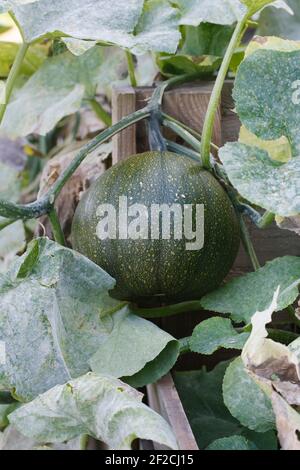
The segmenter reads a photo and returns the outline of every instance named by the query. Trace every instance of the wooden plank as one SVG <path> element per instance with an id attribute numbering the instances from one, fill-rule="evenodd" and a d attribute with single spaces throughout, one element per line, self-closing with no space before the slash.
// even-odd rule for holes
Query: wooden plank
<path id="1" fill-rule="evenodd" d="M 147 387 L 147 393 L 150 406 L 168 421 L 176 437 L 178 444 L 180 450 L 199 450 L 194 436 L 181 402 L 173 380 L 171 374 L 167 374 L 167 375 L 154 384 Z M 163 447 L 156 444 L 154 444 L 154 449 L 159 450 L 164 449 Z"/>
<path id="2" fill-rule="evenodd" d="M 134 112 L 136 108 L 136 96 L 135 91 L 132 87 L 113 88 L 112 101 L 112 120 L 113 124 L 117 123 L 122 118 Z M 112 163 L 114 164 L 136 153 L 136 126 L 134 125 L 113 137 L 113 159 Z"/>
<path id="3" fill-rule="evenodd" d="M 237 114 L 234 110 L 235 106 L 232 96 L 233 86 L 233 81 L 227 80 L 224 85 L 222 92 L 222 96 L 221 103 L 222 101 L 221 111 L 221 115 L 222 125 L 221 123 L 222 131 L 222 143 L 223 145 L 228 142 L 233 142 L 238 140 L 239 135 L 239 131 L 241 124 L 239 118 Z"/>
<path id="4" fill-rule="evenodd" d="M 187 84 L 172 90 L 167 91 L 164 96 L 163 108 L 165 112 L 192 128 L 201 132 L 202 129 L 213 85 L 214 84 L 205 82 L 200 84 Z M 135 89 L 128 87 L 119 87 L 114 89 L 112 106 L 113 112 L 113 124 L 123 117 L 145 106 L 152 95 L 154 87 L 139 87 Z M 146 121 L 143 121 L 114 137 L 113 156 L 113 164 L 137 152 L 140 153 L 149 150 Z M 213 140 L 219 147 L 222 143 L 221 118 L 221 107 L 219 107 L 216 116 L 214 127 Z M 166 137 L 174 141 L 181 142 L 179 138 L 169 130 L 164 130 Z"/>
<path id="5" fill-rule="evenodd" d="M 163 111 L 199 132 L 202 130 L 207 109 L 211 94 L 213 85 L 209 83 L 204 82 L 200 84 L 191 83 L 183 85 L 175 89 L 167 91 L 164 95 L 163 107 Z M 143 108 L 150 98 L 153 92 L 153 87 L 140 87 L 136 89 L 136 109 Z M 137 125 L 138 152 L 142 152 L 148 150 L 147 128 L 144 123 Z M 219 107 L 216 116 L 214 126 L 213 139 L 217 146 L 221 146 L 222 142 L 221 121 L 221 107 Z M 166 137 L 174 141 L 180 142 L 180 139 L 174 133 L 168 131 L 164 131 Z"/>

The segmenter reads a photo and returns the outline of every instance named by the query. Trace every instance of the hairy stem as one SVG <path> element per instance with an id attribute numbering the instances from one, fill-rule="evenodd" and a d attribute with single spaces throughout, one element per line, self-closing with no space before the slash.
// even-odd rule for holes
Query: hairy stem
<path id="1" fill-rule="evenodd" d="M 213 132 L 215 117 L 218 107 L 223 87 L 225 81 L 232 57 L 236 49 L 239 45 L 248 19 L 248 14 L 242 20 L 238 22 L 228 47 L 219 72 L 215 84 L 210 100 L 203 128 L 201 150 L 201 154 L 203 166 L 208 169 L 210 168 L 210 150 Z"/>
<path id="2" fill-rule="evenodd" d="M 0 104 L 0 125 L 4 117 L 8 104 L 10 100 L 13 89 L 17 78 L 18 78 L 21 68 L 24 59 L 30 45 L 25 42 L 20 46 L 13 65 L 11 69 L 8 77 L 6 82 L 3 100 L 4 102 Z"/>
<path id="3" fill-rule="evenodd" d="M 135 74 L 135 68 L 134 61 L 132 53 L 128 50 L 126 50 L 126 55 L 128 67 L 128 71 L 131 85 L 133 87 L 137 87 L 137 82 Z"/>
<path id="4" fill-rule="evenodd" d="M 89 436 L 87 434 L 83 434 L 80 439 L 80 450 L 87 450 L 87 449 L 89 442 Z"/>
<path id="5" fill-rule="evenodd" d="M 55 241 L 60 244 L 66 247 L 66 243 L 64 234 L 62 229 L 60 223 L 56 209 L 53 207 L 49 213 L 49 218 L 51 225 L 53 236 Z"/>
<path id="6" fill-rule="evenodd" d="M 259 228 L 263 229 L 268 227 L 274 222 L 275 218 L 275 214 L 272 213 L 268 211 L 266 211 L 260 219 L 257 224 L 258 228 Z"/>
<path id="7" fill-rule="evenodd" d="M 89 105 L 90 104 L 97 117 L 108 127 L 112 125 L 112 118 L 111 116 L 102 106 L 96 99 L 92 99 L 90 100 L 89 101 Z"/>

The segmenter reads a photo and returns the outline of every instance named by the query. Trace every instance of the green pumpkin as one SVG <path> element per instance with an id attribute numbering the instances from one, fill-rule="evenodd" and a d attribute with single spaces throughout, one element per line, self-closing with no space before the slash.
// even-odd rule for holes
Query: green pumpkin
<path id="1" fill-rule="evenodd" d="M 72 230 L 73 247 L 96 263 L 116 279 L 117 285 L 113 295 L 118 298 L 137 302 L 160 296 L 160 301 L 173 302 L 199 298 L 219 286 L 230 270 L 236 257 L 240 242 L 238 221 L 233 207 L 225 191 L 216 179 L 196 162 L 187 157 L 168 152 L 150 152 L 130 157 L 111 168 L 102 175 L 83 196 L 75 213 Z M 154 204 L 180 205 L 183 209 L 184 205 L 194 204 L 192 228 L 196 227 L 196 205 L 204 205 L 204 228 L 202 223 L 204 234 L 204 245 L 202 249 L 187 250 L 187 240 L 184 235 L 181 239 L 175 239 L 176 230 L 173 223 L 171 223 L 171 239 L 162 239 L 161 225 L 159 239 L 153 239 L 151 228 L 144 239 L 121 239 L 119 230 L 115 239 L 99 237 L 99 222 L 105 220 L 99 216 L 99 206 L 109 204 L 115 207 L 118 215 L 120 197 L 127 197 L 128 205 L 141 204 L 149 209 L 149 224 L 151 220 L 150 208 Z M 133 216 L 128 222 L 136 220 Z M 173 215 L 170 222 L 175 222 Z"/>

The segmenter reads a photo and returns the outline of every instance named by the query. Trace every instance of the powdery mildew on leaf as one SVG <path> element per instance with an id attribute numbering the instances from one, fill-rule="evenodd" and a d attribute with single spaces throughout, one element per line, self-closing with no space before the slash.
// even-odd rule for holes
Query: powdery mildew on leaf
<path id="1" fill-rule="evenodd" d="M 271 159 L 266 151 L 258 148 L 238 143 L 227 143 L 220 151 L 220 157 L 230 181 L 242 196 L 253 204 L 257 205 L 273 213 L 283 217 L 290 216 L 294 216 L 300 213 L 300 157 L 294 157 L 288 162 L 284 164 Z"/>
<path id="2" fill-rule="evenodd" d="M 82 434 L 87 434 L 107 444 L 110 449 L 129 450 L 133 441 L 138 438 L 155 441 L 172 449 L 178 448 L 175 438 L 169 425 L 159 415 L 142 403 L 142 394 L 120 381 L 107 376 L 90 373 L 64 385 L 58 385 L 10 415 L 10 422 L 24 435 L 40 442 L 64 442 Z"/>
<path id="3" fill-rule="evenodd" d="M 284 1 L 264 0 L 183 0 L 175 0 L 175 2 L 179 7 L 181 14 L 180 24 L 185 25 L 197 26 L 202 23 L 210 23 L 224 25 L 230 25 L 240 20 L 248 13 L 251 15 L 257 12 L 263 8 L 269 5 L 284 9 L 292 13 Z"/>
<path id="4" fill-rule="evenodd" d="M 271 304 L 274 293 L 279 284 L 281 287 L 281 293 L 278 302 L 278 310 L 281 310 L 292 304 L 298 298 L 298 286 L 300 279 L 300 258 L 291 256 L 285 256 L 266 263 L 266 265 L 255 272 L 250 273 L 230 281 L 213 292 L 202 298 L 201 303 L 204 309 L 226 314 L 231 314 L 232 319 L 238 322 L 250 323 L 252 316 L 258 310 L 263 311 Z"/>
<path id="5" fill-rule="evenodd" d="M 91 262 L 82 256 L 45 239 L 40 239 L 32 243 L 31 250 L 16 262 L 11 269 L 0 281 L 0 339 L 6 343 L 6 364 L 0 366 L 0 388 L 5 390 L 15 388 L 18 395 L 26 400 L 31 399 L 59 383 L 64 383 L 71 377 L 76 377 L 89 370 L 88 360 L 97 350 L 102 341 L 110 332 L 113 326 L 109 320 L 99 321 L 100 310 L 110 309 L 113 302 L 108 296 L 108 292 L 115 284 L 112 278 Z"/>
<path id="6" fill-rule="evenodd" d="M 94 98 L 98 84 L 104 87 L 118 78 L 120 70 L 125 60 L 123 52 L 115 49 L 108 50 L 98 47 L 90 50 L 78 57 L 73 55 L 69 52 L 47 59 L 41 67 L 25 84 L 22 88 L 17 91 L 8 107 L 0 129 L 1 134 L 14 138 L 34 133 L 45 135 L 64 117 L 75 113 L 81 106 L 83 98 Z M 22 119 L 19 118 L 19 109 L 22 109 Z"/>
<path id="7" fill-rule="evenodd" d="M 264 393 L 256 383 L 248 375 L 241 358 L 239 357 L 230 364 L 226 371 L 223 383 L 223 395 L 225 404 L 233 416 L 241 422 L 245 426 L 252 430 L 260 432 L 265 432 L 275 428 L 275 419 L 270 399 Z"/>
<path id="8" fill-rule="evenodd" d="M 180 24 L 185 25 L 197 26 L 202 22 L 226 25 L 231 25 L 244 16 L 247 10 L 241 3 L 239 0 L 176 0 L 175 2 L 179 7 L 181 14 Z"/>
<path id="9" fill-rule="evenodd" d="M 93 371 L 119 378 L 126 376 L 126 381 L 138 388 L 146 384 L 153 383 L 168 372 L 172 367 L 176 361 L 179 355 L 179 343 L 169 334 L 161 330 L 155 325 L 139 317 L 131 311 L 127 306 L 114 315 L 114 327 L 110 335 L 105 339 L 89 362 Z M 156 363 L 150 364 L 157 358 Z M 148 369 L 143 372 L 144 366 Z M 163 357 L 160 358 L 161 352 Z"/>
<path id="10" fill-rule="evenodd" d="M 238 114 L 246 128 L 262 139 L 273 140 L 286 136 L 291 143 L 293 156 L 297 157 L 300 153 L 299 121 L 300 117 L 300 109 L 298 96 L 300 69 L 300 50 L 288 51 L 269 50 L 261 48 L 246 58 L 240 66 L 238 72 L 233 93 Z"/>
<path id="11" fill-rule="evenodd" d="M 229 319 L 214 317 L 200 323 L 194 330 L 190 342 L 190 347 L 193 352 L 209 355 L 221 348 L 232 349 L 242 349 L 249 336 L 249 333 L 237 333 Z"/>
<path id="12" fill-rule="evenodd" d="M 106 42 L 130 49 L 135 53 L 139 54 L 151 50 L 174 53 L 176 49 L 181 36 L 179 30 L 177 9 L 172 6 L 167 0 L 121 0 L 114 2 L 107 0 L 88 0 L 84 2 L 80 0 L 40 0 L 23 2 L 11 0 L 2 4 L 2 12 L 8 9 L 12 10 L 21 28 L 26 41 L 30 43 L 42 37 L 69 37 L 80 40 L 88 40 Z M 70 47 L 74 49 L 77 55 L 83 44 L 75 45 L 71 43 Z"/>

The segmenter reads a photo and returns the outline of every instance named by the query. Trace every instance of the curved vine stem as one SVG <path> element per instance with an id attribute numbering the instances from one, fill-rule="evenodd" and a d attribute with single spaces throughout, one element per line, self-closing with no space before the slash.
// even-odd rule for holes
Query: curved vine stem
<path id="1" fill-rule="evenodd" d="M 21 219 L 25 220 L 28 219 L 37 218 L 50 212 L 53 207 L 55 200 L 60 193 L 68 179 L 71 177 L 89 153 L 96 149 L 100 144 L 106 141 L 121 131 L 133 124 L 149 116 L 151 111 L 147 107 L 124 118 L 116 124 L 102 132 L 91 141 L 79 150 L 73 161 L 71 163 L 60 176 L 50 189 L 47 194 L 33 203 L 26 205 L 12 203 L 4 200 L 0 200 L 0 216 L 8 218 Z"/>
<path id="2" fill-rule="evenodd" d="M 53 208 L 55 200 L 60 193 L 66 183 L 74 173 L 89 153 L 96 149 L 100 145 L 120 132 L 130 126 L 150 116 L 152 112 L 157 110 L 161 105 L 163 97 L 164 91 L 169 87 L 192 80 L 198 77 L 198 74 L 188 74 L 173 78 L 161 84 L 154 92 L 149 104 L 144 108 L 122 119 L 117 123 L 102 132 L 87 144 L 79 150 L 74 159 L 61 175 L 50 189 L 46 195 L 34 202 L 26 205 L 12 203 L 4 200 L 0 200 L 0 216 L 7 218 L 27 220 L 26 219 L 38 218 L 43 215 L 49 214 Z"/>
<path id="3" fill-rule="evenodd" d="M 0 105 L 0 125 L 4 117 L 8 104 L 10 100 L 13 89 L 17 78 L 18 78 L 21 68 L 24 59 L 30 45 L 24 42 L 20 47 L 17 54 L 13 65 L 11 69 L 8 77 L 6 83 L 4 92 L 3 101 Z"/>
<path id="4" fill-rule="evenodd" d="M 210 150 L 213 132 L 215 117 L 218 107 L 223 87 L 232 58 L 233 55 L 240 42 L 245 30 L 247 23 L 249 14 L 248 13 L 238 22 L 225 55 L 217 78 L 214 87 L 210 100 L 207 111 L 202 134 L 201 155 L 204 168 L 210 169 Z"/>

